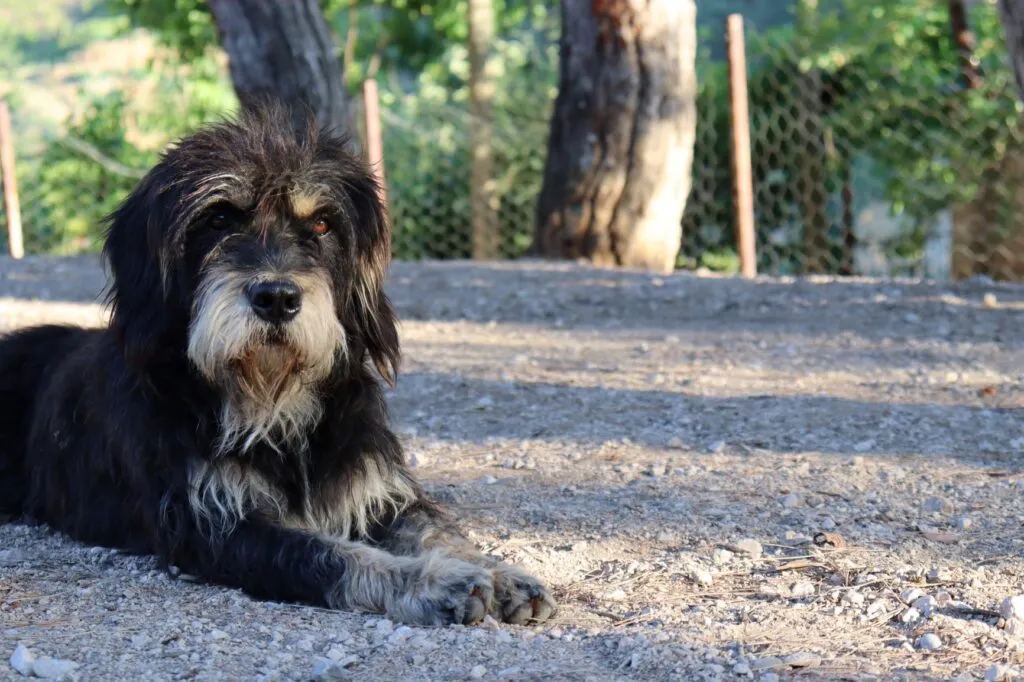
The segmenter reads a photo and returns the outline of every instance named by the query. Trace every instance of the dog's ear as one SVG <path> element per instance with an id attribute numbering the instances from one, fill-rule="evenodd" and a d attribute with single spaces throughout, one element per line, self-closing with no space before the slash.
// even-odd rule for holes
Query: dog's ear
<path id="1" fill-rule="evenodd" d="M 354 301 L 354 321 L 366 351 L 379 373 L 392 387 L 396 383 L 400 360 L 400 347 L 395 313 L 384 289 L 384 281 L 391 258 L 390 226 L 378 183 L 370 176 L 358 183 L 360 187 L 350 186 L 350 197 L 355 207 L 357 226 L 357 269 Z"/>
<path id="2" fill-rule="evenodd" d="M 111 308 L 111 325 L 130 364 L 144 365 L 156 352 L 171 323 L 169 282 L 170 250 L 163 206 L 167 199 L 162 195 L 158 169 L 147 174 L 107 219 L 107 229 L 103 255 L 110 269 L 111 281 L 106 296 Z"/>

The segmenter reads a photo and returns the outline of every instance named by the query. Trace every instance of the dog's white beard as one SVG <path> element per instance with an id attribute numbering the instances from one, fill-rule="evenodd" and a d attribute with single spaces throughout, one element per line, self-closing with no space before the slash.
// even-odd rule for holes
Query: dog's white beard
<path id="1" fill-rule="evenodd" d="M 284 447 L 304 447 L 309 429 L 320 419 L 322 406 L 317 390 L 318 383 L 328 376 L 337 358 L 346 352 L 345 332 L 336 316 L 332 293 L 325 278 L 312 275 L 292 276 L 291 280 L 302 290 L 302 305 L 297 317 L 276 331 L 253 313 L 243 290 L 251 279 L 231 269 L 212 267 L 204 276 L 197 293 L 189 335 L 188 356 L 200 372 L 225 392 L 216 455 L 239 449 L 244 451 L 261 441 L 280 451 Z"/>

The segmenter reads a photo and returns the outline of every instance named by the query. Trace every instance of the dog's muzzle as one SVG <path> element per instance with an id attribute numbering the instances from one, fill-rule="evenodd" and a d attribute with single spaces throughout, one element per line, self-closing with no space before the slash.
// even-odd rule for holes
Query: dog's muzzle
<path id="1" fill-rule="evenodd" d="M 261 319 L 271 324 L 278 325 L 284 324 L 294 319 L 301 309 L 302 301 L 302 293 L 299 287 L 290 281 L 282 280 L 276 280 L 257 283 L 249 286 L 245 291 L 246 297 L 254 313 Z"/>

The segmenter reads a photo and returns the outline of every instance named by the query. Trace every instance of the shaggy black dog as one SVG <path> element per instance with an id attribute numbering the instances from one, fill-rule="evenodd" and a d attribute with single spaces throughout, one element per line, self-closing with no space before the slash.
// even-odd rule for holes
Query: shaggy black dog
<path id="1" fill-rule="evenodd" d="M 477 623 L 487 613 L 512 624 L 544 621 L 556 611 L 545 586 L 523 571 L 484 555 L 469 543 L 412 477 L 389 421 L 379 376 L 393 382 L 400 355 L 395 316 L 382 287 L 390 256 L 390 232 L 373 174 L 347 147 L 347 139 L 312 125 L 296 133 L 283 106 L 261 105 L 185 138 L 169 149 L 110 218 L 104 254 L 111 270 L 109 329 L 44 326 L 16 331 L 0 341 L 0 513 L 41 520 L 80 541 L 158 556 L 164 566 L 244 590 L 255 597 L 382 613 L 409 624 Z"/>

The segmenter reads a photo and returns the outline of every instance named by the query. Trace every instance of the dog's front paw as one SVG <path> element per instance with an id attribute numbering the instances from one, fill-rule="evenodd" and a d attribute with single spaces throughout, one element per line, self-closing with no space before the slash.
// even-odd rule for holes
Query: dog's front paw
<path id="1" fill-rule="evenodd" d="M 491 572 L 474 564 L 439 553 L 421 555 L 405 572 L 399 592 L 387 609 L 390 618 L 411 624 L 426 625 L 474 624 L 480 622 L 493 607 L 494 599 L 494 587 Z"/>
<path id="2" fill-rule="evenodd" d="M 499 565 L 494 571 L 495 604 L 492 613 L 503 622 L 519 625 L 540 623 L 553 617 L 557 611 L 557 606 L 550 592 L 538 579 L 516 567 L 507 565 Z"/>

